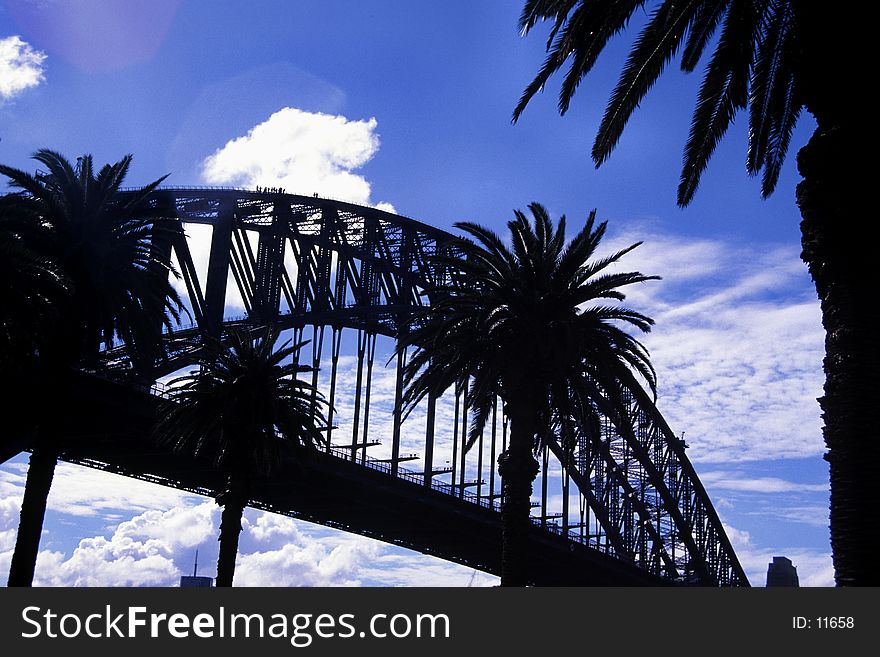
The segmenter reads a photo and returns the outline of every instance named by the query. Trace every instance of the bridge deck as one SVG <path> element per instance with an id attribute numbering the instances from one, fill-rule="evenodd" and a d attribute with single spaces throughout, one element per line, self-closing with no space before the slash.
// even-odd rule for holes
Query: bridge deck
<path id="1" fill-rule="evenodd" d="M 497 511 L 329 454 L 319 454 L 305 466 L 286 465 L 270 479 L 257 483 L 252 506 L 356 533 L 496 574 L 500 572 L 500 517 Z M 70 418 L 71 446 L 63 455 L 64 460 L 211 496 L 222 486 L 222 476 L 208 464 L 156 446 L 148 434 L 159 400 L 145 392 L 84 374 L 76 388 L 78 398 Z M 639 586 L 670 585 L 666 582 L 632 565 L 541 529 L 533 526 L 529 546 L 535 585 L 549 586 L 587 586 L 596 585 Z M 0 458 L 6 458 L 26 447 L 26 441 L 6 442 L 0 450 Z M 18 408 L 28 409 L 24 399 Z M 37 413 L 37 403 L 30 410 Z"/>

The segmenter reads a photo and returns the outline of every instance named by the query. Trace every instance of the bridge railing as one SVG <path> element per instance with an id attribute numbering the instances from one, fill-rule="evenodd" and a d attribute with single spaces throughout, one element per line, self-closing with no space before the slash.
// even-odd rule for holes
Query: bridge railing
<path id="1" fill-rule="evenodd" d="M 500 511 L 500 504 L 485 497 L 466 492 L 462 494 L 456 493 L 458 486 L 432 479 L 430 487 L 434 489 L 454 496 L 474 504 L 496 511 Z M 392 464 L 388 461 L 360 455 L 354 462 L 368 468 L 391 475 L 393 474 Z M 424 475 L 398 466 L 397 471 L 397 478 L 424 486 Z M 167 399 L 171 398 L 169 387 L 157 381 L 149 387 L 148 391 L 151 395 Z M 351 461 L 351 448 L 337 447 L 332 447 L 326 452 L 340 460 Z"/>
<path id="2" fill-rule="evenodd" d="M 530 520 L 532 524 L 552 534 L 594 549 L 606 554 L 610 552 L 610 545 L 606 543 L 597 544 L 579 532 L 566 529 L 558 523 L 531 516 Z M 433 479 L 430 483 L 430 488 L 464 501 L 497 512 L 501 512 L 501 504 L 496 500 L 466 492 L 459 492 L 459 487 L 453 484 Z M 354 462 L 375 471 L 381 472 L 389 476 L 394 476 L 391 462 L 366 456 L 359 456 Z M 424 474 L 403 468 L 398 467 L 396 478 L 421 486 L 425 485 Z M 151 395 L 167 399 L 171 397 L 168 386 L 156 381 L 148 390 Z M 341 460 L 351 462 L 351 449 L 343 447 L 331 447 L 327 453 Z"/>
<path id="3" fill-rule="evenodd" d="M 433 480 L 430 483 L 430 488 L 464 501 L 497 512 L 501 512 L 501 504 L 496 500 L 466 492 L 459 492 L 459 487 L 454 484 Z M 532 524 L 550 533 L 580 544 L 585 544 L 604 553 L 609 553 L 609 546 L 605 544 L 597 545 L 576 531 L 567 530 L 554 521 L 544 521 L 540 518 L 530 517 Z M 393 476 L 392 464 L 388 461 L 360 455 L 354 462 L 369 469 Z M 424 486 L 424 474 L 398 467 L 396 478 L 404 480 L 420 486 Z M 337 447 L 331 447 L 327 452 L 332 456 L 341 460 L 351 462 L 351 448 Z M 152 395 L 168 399 L 170 396 L 168 387 L 158 382 L 150 387 L 149 391 Z"/>
<path id="4" fill-rule="evenodd" d="M 271 191 L 267 189 L 259 190 L 255 188 L 249 188 L 232 186 L 192 185 L 174 185 L 170 186 L 159 186 L 153 193 L 169 192 L 230 192 L 243 193 L 258 196 L 293 196 L 320 201 L 327 201 L 352 205 L 361 205 L 349 199 L 322 195 L 317 197 L 314 193 L 303 193 L 282 188 L 278 191 Z M 406 219 L 411 219 L 403 215 L 389 212 L 375 206 L 361 206 L 374 210 Z M 118 190 L 122 193 L 140 192 L 142 188 L 138 187 L 125 187 Z"/>
<path id="5" fill-rule="evenodd" d="M 461 495 L 457 491 L 458 487 L 453 484 L 435 480 L 430 481 L 431 488 L 485 508 L 496 511 L 500 511 L 500 504 L 488 498 L 465 492 Z M 390 462 L 369 457 L 358 457 L 355 462 L 368 468 L 388 474 L 393 476 L 393 470 Z M 412 482 L 420 486 L 424 486 L 424 474 L 397 467 L 397 478 Z M 350 461 L 350 449 L 334 447 L 329 450 L 330 454 L 342 460 Z"/>

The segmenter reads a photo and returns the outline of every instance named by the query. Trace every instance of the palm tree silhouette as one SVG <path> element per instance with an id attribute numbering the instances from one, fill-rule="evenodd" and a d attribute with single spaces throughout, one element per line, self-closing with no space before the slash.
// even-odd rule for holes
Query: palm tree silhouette
<path id="1" fill-rule="evenodd" d="M 30 460 L 20 522 L 9 575 L 9 586 L 31 586 L 47 500 L 58 457 L 64 446 L 63 422 L 68 415 L 72 368 L 84 365 L 97 366 L 100 348 L 120 339 L 128 344 L 136 364 L 144 362 L 138 355 L 155 353 L 155 345 L 161 339 L 161 327 L 179 319 L 180 300 L 169 279 L 170 267 L 157 258 L 151 248 L 153 237 L 170 227 L 142 210 L 142 202 L 165 178 L 131 192 L 119 193 L 131 163 L 131 154 L 95 173 L 90 155 L 83 156 L 75 166 L 55 151 L 39 150 L 33 157 L 49 171 L 37 176 L 0 164 L 0 171 L 19 192 L 3 197 L 4 211 L 42 232 L 41 239 L 31 241 L 38 265 L 46 271 L 39 276 L 63 282 L 65 293 L 62 299 L 53 298 L 57 320 L 42 325 L 38 351 L 38 394 L 53 407 L 42 414 Z M 40 319 L 53 319 L 53 314 L 42 313 Z M 18 344 L 27 351 L 34 345 Z"/>
<path id="2" fill-rule="evenodd" d="M 297 379 L 297 374 L 312 371 L 311 367 L 283 361 L 294 356 L 305 343 L 293 345 L 286 341 L 277 351 L 272 351 L 278 336 L 269 329 L 256 339 L 243 332 L 232 332 L 225 343 L 207 338 L 199 370 L 171 381 L 168 401 L 160 413 L 154 433 L 160 442 L 173 445 L 175 450 L 211 458 L 215 467 L 225 475 L 226 487 L 215 499 L 222 508 L 216 585 L 220 587 L 232 587 L 243 511 L 250 500 L 254 478 L 269 475 L 287 459 L 301 460 L 310 454 L 311 448 L 325 441 L 322 431 L 326 424 L 322 409 L 323 399 L 308 382 Z"/>
<path id="3" fill-rule="evenodd" d="M 24 208 L 4 195 L 0 200 L 0 365 L 6 377 L 30 377 L 34 371 L 41 342 L 46 338 L 50 327 L 60 318 L 60 307 L 70 290 L 69 282 L 57 262 L 45 254 L 47 242 L 52 238 L 51 227 L 41 221 L 39 216 L 22 212 Z"/>
<path id="4" fill-rule="evenodd" d="M 880 577 L 873 558 L 880 546 L 876 523 L 876 464 L 880 458 L 880 411 L 874 378 L 880 366 L 875 334 L 880 318 L 877 304 L 865 302 L 876 294 L 875 241 L 862 239 L 853 218 L 863 215 L 863 187 L 856 187 L 856 168 L 864 152 L 861 88 L 845 73 L 865 57 L 857 49 L 867 43 L 865 27 L 841 6 L 794 0 L 664 0 L 655 2 L 646 24 L 636 39 L 606 109 L 591 152 L 597 167 L 609 157 L 631 115 L 675 54 L 681 51 L 681 69 L 694 71 L 708 48 L 712 49 L 694 111 L 678 192 L 678 203 L 685 207 L 692 199 L 712 153 L 740 110 L 749 111 L 749 141 L 746 165 L 750 175 L 762 174 L 762 192 L 765 197 L 774 191 L 798 116 L 806 108 L 818 122 L 814 134 L 796 157 L 802 179 L 797 188 L 797 202 L 801 213 L 802 255 L 816 286 L 826 332 L 825 395 L 820 399 L 831 482 L 830 531 L 837 585 L 876 584 Z M 571 62 L 560 87 L 559 110 L 564 115 L 580 82 L 591 71 L 606 44 L 647 4 L 644 0 L 527 0 L 519 22 L 524 35 L 544 19 L 552 22 L 546 60 L 514 109 L 513 120 L 518 120 L 529 101 L 566 62 Z"/>
<path id="5" fill-rule="evenodd" d="M 603 258 L 593 259 L 606 230 L 606 222 L 595 225 L 595 210 L 581 231 L 566 245 L 566 223 L 564 215 L 555 227 L 545 208 L 536 202 L 529 206 L 533 219 L 518 210 L 509 225 L 510 247 L 491 230 L 470 222 L 455 225 L 476 240 L 456 239 L 451 246 L 456 251 L 434 257 L 434 263 L 444 274 L 440 283 L 427 291 L 431 306 L 415 317 L 412 330 L 402 336 L 400 349 L 412 344 L 418 348 L 404 371 L 404 402 L 409 409 L 427 394 L 438 396 L 454 384 L 466 389 L 465 404 L 474 411 L 467 448 L 474 444 L 489 418 L 496 395 L 501 397 L 511 424 L 510 443 L 497 461 L 502 481 L 502 586 L 523 586 L 530 583 L 526 550 L 532 483 L 539 469 L 534 454 L 555 426 L 565 446 L 571 447 L 575 429 L 572 416 L 578 408 L 618 405 L 623 387 L 640 386 L 639 377 L 654 391 L 656 379 L 645 348 L 623 329 L 628 326 L 647 332 L 654 321 L 642 314 L 611 302 L 625 299 L 619 288 L 655 278 L 637 272 L 613 273 L 607 270 L 638 243 Z"/>

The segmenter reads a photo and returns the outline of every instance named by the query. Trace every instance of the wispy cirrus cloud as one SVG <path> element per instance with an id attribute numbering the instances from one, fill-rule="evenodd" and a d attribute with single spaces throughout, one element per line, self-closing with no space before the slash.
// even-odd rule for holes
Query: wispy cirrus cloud
<path id="1" fill-rule="evenodd" d="M 30 44 L 22 40 L 20 36 L 11 36 L 0 39 L 0 106 L 5 101 L 12 100 L 28 89 L 38 86 L 45 79 L 44 64 L 46 57 L 45 53 L 34 49 Z"/>
<path id="2" fill-rule="evenodd" d="M 723 471 L 707 471 L 701 473 L 700 478 L 705 485 L 717 490 L 767 494 L 780 493 L 796 493 L 827 492 L 829 488 L 827 482 L 821 483 L 804 483 L 788 481 L 777 477 L 742 477 L 734 473 Z"/>
<path id="3" fill-rule="evenodd" d="M 821 395 L 823 380 L 821 365 L 824 351 L 820 311 L 809 278 L 795 248 L 768 244 L 738 244 L 715 239 L 691 239 L 656 230 L 652 225 L 631 228 L 608 242 L 609 251 L 642 239 L 645 243 L 624 258 L 620 268 L 664 277 L 628 289 L 626 304 L 656 319 L 652 332 L 643 338 L 658 374 L 658 405 L 675 433 L 685 432 L 691 459 L 696 462 L 729 462 L 769 459 L 810 457 L 822 454 L 821 419 L 816 398 Z"/>
<path id="4" fill-rule="evenodd" d="M 57 465 L 48 502 L 48 510 L 64 514 L 108 520 L 118 519 L 118 510 L 123 509 L 130 513 L 157 509 L 166 509 L 185 504 L 193 496 L 171 488 L 161 487 L 139 480 L 109 475 L 98 470 L 80 467 L 61 462 Z M 0 472 L 0 493 L 5 498 L 21 494 L 25 485 L 26 467 L 25 463 L 8 464 Z"/>

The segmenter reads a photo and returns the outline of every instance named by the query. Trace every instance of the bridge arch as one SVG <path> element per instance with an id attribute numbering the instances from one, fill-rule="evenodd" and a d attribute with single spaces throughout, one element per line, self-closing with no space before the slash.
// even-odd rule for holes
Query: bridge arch
<path id="1" fill-rule="evenodd" d="M 390 373 L 381 366 L 410 314 L 425 302 L 421 292 L 447 273 L 431 268 L 430 256 L 455 248 L 448 233 L 420 222 L 372 208 L 324 198 L 232 188 L 160 188 L 148 199 L 154 215 L 173 218 L 179 230 L 154 246 L 160 256 L 180 269 L 182 291 L 193 321 L 166 333 L 164 353 L 158 358 L 153 378 L 157 380 L 194 362 L 204 335 L 219 337 L 233 327 L 273 326 L 311 340 L 310 354 L 331 405 L 339 408 L 328 432 L 332 452 L 341 459 L 387 469 L 389 475 L 406 478 L 495 510 L 501 489 L 493 463 L 506 443 L 506 423 L 500 405 L 469 463 L 463 453 L 467 422 L 460 389 L 440 399 L 428 398 L 419 416 L 419 438 L 415 439 L 399 409 L 405 352 L 392 359 Z M 549 442 L 535 490 L 540 490 L 536 526 L 670 582 L 719 586 L 748 586 L 748 581 L 706 493 L 686 455 L 685 447 L 658 412 L 643 412 L 631 397 L 624 411 L 609 409 L 599 426 L 582 428 L 576 450 L 567 456 L 555 439 Z M 210 244 L 201 246 L 207 257 L 201 268 L 186 229 L 191 225 L 210 227 Z M 106 351 L 107 367 L 124 372 L 129 364 L 124 348 Z M 379 459 L 367 455 L 369 449 L 378 448 L 375 428 L 389 442 Z M 227 300 L 237 299 L 242 313 L 227 317 Z M 381 403 L 375 400 L 379 370 L 383 370 Z M 418 471 L 402 467 L 408 460 L 420 463 Z"/>

